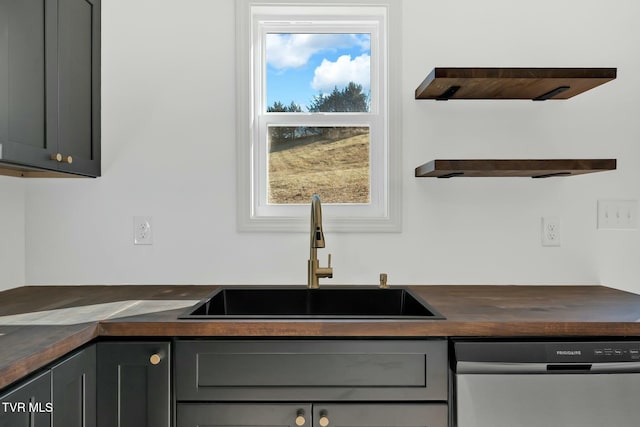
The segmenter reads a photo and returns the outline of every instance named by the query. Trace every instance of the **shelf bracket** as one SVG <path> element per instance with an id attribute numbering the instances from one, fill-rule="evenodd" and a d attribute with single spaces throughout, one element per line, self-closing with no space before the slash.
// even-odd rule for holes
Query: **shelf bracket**
<path id="1" fill-rule="evenodd" d="M 462 87 L 458 85 L 455 85 L 451 86 L 441 94 L 440 95 L 436 97 L 436 100 L 442 101 L 446 101 L 450 99 L 450 98 Z"/>
<path id="2" fill-rule="evenodd" d="M 572 175 L 571 172 L 566 171 L 564 172 L 558 172 L 546 174 L 532 176 L 531 178 L 535 179 L 540 178 L 546 178 L 560 176 L 565 176 Z"/>
<path id="3" fill-rule="evenodd" d="M 559 94 L 571 88 L 569 87 L 571 86 L 560 86 L 544 94 L 532 99 L 534 101 L 544 101 L 550 99 Z"/>
<path id="4" fill-rule="evenodd" d="M 442 178 L 444 179 L 446 178 L 450 178 L 464 175 L 464 172 L 453 172 L 451 173 L 446 174 L 442 175 L 436 177 L 438 178 Z"/>

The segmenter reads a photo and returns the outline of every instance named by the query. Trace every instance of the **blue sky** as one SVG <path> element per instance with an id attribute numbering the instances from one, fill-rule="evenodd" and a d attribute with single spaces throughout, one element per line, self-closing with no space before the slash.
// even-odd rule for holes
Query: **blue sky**
<path id="1" fill-rule="evenodd" d="M 316 94 L 330 92 L 336 86 L 340 89 L 350 81 L 361 84 L 367 93 L 370 88 L 370 34 L 268 34 L 266 39 L 267 53 L 267 106 L 273 105 L 276 100 L 286 105 L 293 101 L 304 109 Z"/>

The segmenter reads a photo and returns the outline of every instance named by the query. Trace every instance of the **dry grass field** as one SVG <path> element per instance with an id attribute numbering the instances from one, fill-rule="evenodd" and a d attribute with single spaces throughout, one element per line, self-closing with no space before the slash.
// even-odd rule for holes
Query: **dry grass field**
<path id="1" fill-rule="evenodd" d="M 279 144 L 275 147 L 271 147 L 269 155 L 269 203 L 280 204 L 305 204 L 310 202 L 313 193 L 320 194 L 323 203 L 368 203 L 370 198 L 369 193 L 369 134 L 365 133 L 338 140 L 318 140 L 308 139 Z"/>

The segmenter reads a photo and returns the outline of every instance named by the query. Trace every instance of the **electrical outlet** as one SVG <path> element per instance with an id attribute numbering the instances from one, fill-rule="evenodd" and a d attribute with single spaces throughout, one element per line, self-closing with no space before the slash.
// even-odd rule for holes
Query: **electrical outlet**
<path id="1" fill-rule="evenodd" d="M 559 218 L 555 217 L 542 217 L 542 246 L 561 246 L 560 222 Z"/>
<path id="2" fill-rule="evenodd" d="M 135 216 L 134 219 L 134 245 L 152 245 L 153 243 L 152 227 L 151 216 Z"/>
<path id="3" fill-rule="evenodd" d="M 598 216 L 597 229 L 637 229 L 638 201 L 636 200 L 598 200 Z"/>

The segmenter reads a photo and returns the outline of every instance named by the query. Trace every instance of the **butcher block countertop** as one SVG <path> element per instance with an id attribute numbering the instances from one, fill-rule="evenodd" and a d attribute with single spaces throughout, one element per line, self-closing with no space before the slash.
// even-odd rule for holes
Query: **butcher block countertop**
<path id="1" fill-rule="evenodd" d="M 601 286 L 488 286 L 484 285 L 408 286 L 444 316 L 447 320 L 278 320 L 177 320 L 185 309 L 213 292 L 218 286 L 176 285 L 124 285 L 120 286 L 28 286 L 0 292 L 0 389 L 45 366 L 71 351 L 99 337 L 251 337 L 414 337 L 609 337 L 640 336 L 640 295 Z"/>

